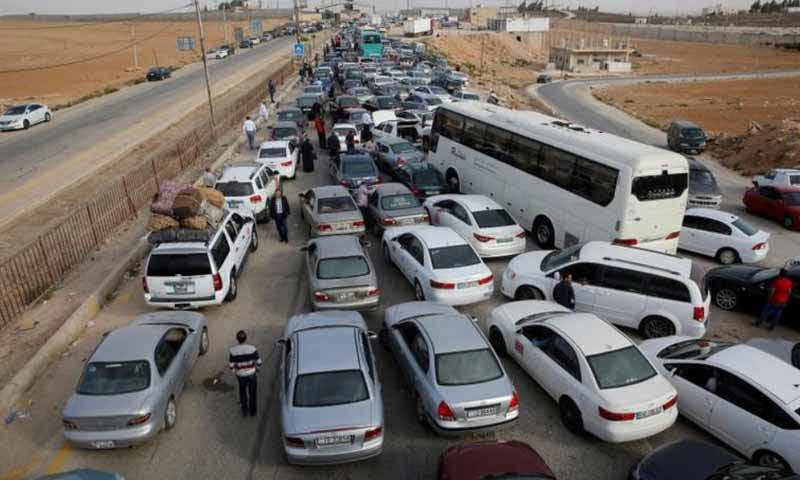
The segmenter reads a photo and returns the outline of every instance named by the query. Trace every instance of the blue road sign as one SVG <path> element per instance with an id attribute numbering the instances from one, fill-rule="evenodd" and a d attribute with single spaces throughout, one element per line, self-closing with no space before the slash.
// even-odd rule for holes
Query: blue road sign
<path id="1" fill-rule="evenodd" d="M 293 49 L 295 58 L 296 57 L 301 58 L 305 56 L 305 48 L 304 44 L 298 43 L 299 44 L 294 44 Z"/>

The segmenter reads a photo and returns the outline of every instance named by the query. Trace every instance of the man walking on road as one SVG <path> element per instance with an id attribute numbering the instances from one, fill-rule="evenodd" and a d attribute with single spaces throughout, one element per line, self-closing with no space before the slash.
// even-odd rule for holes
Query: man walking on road
<path id="1" fill-rule="evenodd" d="M 243 132 L 247 137 L 250 151 L 254 149 L 255 141 L 255 135 L 257 128 L 255 123 L 250 116 L 247 116 L 245 121 L 243 125 Z"/>
<path id="2" fill-rule="evenodd" d="M 561 277 L 561 281 L 554 287 L 553 294 L 553 298 L 555 302 L 573 311 L 575 307 L 575 297 L 574 290 L 571 284 L 572 277 L 570 273 L 564 273 Z"/>
<path id="3" fill-rule="evenodd" d="M 288 230 L 286 222 L 287 219 L 290 214 L 290 209 L 287 199 L 282 194 L 282 192 L 279 188 L 275 193 L 269 208 L 270 217 L 275 220 L 276 228 L 281 242 L 288 243 Z"/>
<path id="4" fill-rule="evenodd" d="M 258 368 L 262 365 L 262 361 L 256 348 L 249 344 L 245 343 L 247 339 L 246 333 L 242 330 L 237 332 L 236 337 L 238 344 L 230 348 L 229 355 L 229 367 L 235 374 L 237 378 L 239 387 L 239 397 L 243 416 L 255 416 L 257 412 L 257 376 Z"/>
<path id="5" fill-rule="evenodd" d="M 267 122 L 269 117 L 269 111 L 267 107 L 265 102 L 261 102 L 259 110 L 259 115 L 262 120 L 263 124 Z"/>
<path id="6" fill-rule="evenodd" d="M 766 323 L 769 330 L 773 330 L 780 322 L 784 310 L 789 300 L 794 285 L 792 281 L 789 277 L 786 269 L 782 268 L 778 277 L 771 283 L 768 294 L 767 302 L 764 307 L 758 320 L 754 322 L 754 326 L 758 326 L 762 323 Z"/>
<path id="7" fill-rule="evenodd" d="M 319 146 L 320 150 L 325 149 L 326 147 L 325 122 L 320 114 L 314 121 L 314 125 L 318 135 Z"/>
<path id="8" fill-rule="evenodd" d="M 355 136 L 352 130 L 347 133 L 345 140 L 346 145 L 347 149 L 347 153 L 354 153 L 355 149 Z"/>
<path id="9" fill-rule="evenodd" d="M 274 84 L 272 79 L 270 79 L 268 83 L 268 90 L 270 97 L 271 103 L 275 103 L 274 96 L 276 92 L 276 88 Z"/>

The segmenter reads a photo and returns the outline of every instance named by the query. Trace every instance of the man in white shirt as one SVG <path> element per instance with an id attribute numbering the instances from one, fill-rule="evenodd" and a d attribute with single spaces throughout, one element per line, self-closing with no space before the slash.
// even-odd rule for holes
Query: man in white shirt
<path id="1" fill-rule="evenodd" d="M 268 120 L 269 116 L 269 111 L 264 101 L 262 101 L 260 105 L 259 111 L 259 115 L 262 120 L 265 124 Z"/>
<path id="2" fill-rule="evenodd" d="M 254 150 L 255 140 L 255 135 L 257 127 L 254 121 L 248 115 L 243 125 L 243 132 L 247 137 L 250 150 Z"/>

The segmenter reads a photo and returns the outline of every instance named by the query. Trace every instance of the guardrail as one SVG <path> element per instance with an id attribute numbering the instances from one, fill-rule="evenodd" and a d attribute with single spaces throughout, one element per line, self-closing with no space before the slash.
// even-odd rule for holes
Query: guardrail
<path id="1" fill-rule="evenodd" d="M 160 181 L 173 178 L 187 169 L 196 166 L 202 159 L 204 153 L 216 143 L 218 136 L 233 127 L 239 127 L 245 115 L 253 111 L 267 95 L 267 84 L 270 79 L 280 86 L 295 70 L 290 61 L 277 71 L 258 82 L 231 107 L 217 117 L 216 130 L 212 131 L 206 126 L 193 130 L 178 141 L 173 151 L 144 164 L 118 180 L 92 200 L 81 205 L 66 219 L 22 248 L 0 264 L 0 329 L 4 328 L 18 315 L 24 311 L 61 280 L 93 250 L 101 245 L 122 224 L 137 217 L 139 210 L 148 205 L 157 192 Z"/>

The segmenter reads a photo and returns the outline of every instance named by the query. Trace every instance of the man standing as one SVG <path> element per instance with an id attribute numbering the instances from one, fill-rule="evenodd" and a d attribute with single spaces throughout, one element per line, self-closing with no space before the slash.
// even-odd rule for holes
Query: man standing
<path id="1" fill-rule="evenodd" d="M 238 381 L 240 403 L 243 416 L 255 416 L 257 411 L 257 374 L 258 368 L 262 365 L 262 361 L 256 348 L 250 344 L 246 344 L 247 336 L 243 329 L 237 332 L 236 337 L 238 344 L 230 348 L 229 355 L 229 366 L 236 376 Z"/>
<path id="2" fill-rule="evenodd" d="M 322 107 L 319 101 L 315 101 L 312 107 L 311 114 L 311 119 L 313 120 L 321 116 L 322 112 Z"/>
<path id="3" fill-rule="evenodd" d="M 327 140 L 328 151 L 331 158 L 335 158 L 339 155 L 340 151 L 340 143 L 339 139 L 334 130 L 332 130 Z"/>
<path id="4" fill-rule="evenodd" d="M 275 220 L 276 228 L 281 242 L 288 243 L 288 230 L 286 222 L 287 219 L 290 214 L 290 209 L 287 199 L 282 194 L 281 190 L 277 188 L 269 208 L 270 217 Z"/>
<path id="5" fill-rule="evenodd" d="M 361 132 L 361 144 L 367 144 L 372 138 L 371 128 L 373 123 L 371 115 L 366 111 L 362 116 L 362 124 L 363 124 Z"/>
<path id="6" fill-rule="evenodd" d="M 259 108 L 259 115 L 263 123 L 267 123 L 269 116 L 269 111 L 265 103 L 265 102 L 262 101 Z"/>
<path id="7" fill-rule="evenodd" d="M 351 130 L 347 133 L 345 141 L 347 150 L 347 153 L 354 153 L 355 149 L 355 136 L 352 130 Z"/>
<path id="8" fill-rule="evenodd" d="M 358 187 L 356 194 L 356 201 L 357 205 L 361 212 L 364 221 L 368 223 L 368 206 L 369 188 L 367 182 L 363 181 Z M 370 227 L 369 223 L 366 227 Z"/>
<path id="9" fill-rule="evenodd" d="M 575 307 L 575 296 L 573 288 L 571 284 L 572 277 L 570 273 L 565 273 L 561 275 L 561 281 L 554 287 L 553 294 L 553 298 L 555 302 L 573 311 Z"/>
<path id="10" fill-rule="evenodd" d="M 268 90 L 270 97 L 271 103 L 275 103 L 274 97 L 276 90 L 276 88 L 274 84 L 272 79 L 271 78 L 268 82 Z"/>
<path id="11" fill-rule="evenodd" d="M 767 302 L 764 307 L 759 318 L 754 322 L 754 326 L 758 326 L 762 323 L 766 323 L 769 330 L 773 330 L 780 322 L 784 310 L 789 300 L 793 288 L 793 284 L 792 280 L 788 278 L 788 273 L 786 269 L 782 268 L 777 278 L 772 281 L 768 294 Z"/>
<path id="12" fill-rule="evenodd" d="M 247 137 L 250 150 L 254 150 L 255 139 L 255 135 L 257 128 L 255 123 L 250 116 L 247 116 L 245 121 L 243 125 L 243 132 Z"/>
<path id="13" fill-rule="evenodd" d="M 313 146 L 308 136 L 304 136 L 303 141 L 300 148 L 301 158 L 302 156 L 303 170 L 305 172 L 314 172 L 314 160 L 315 154 Z"/>
<path id="14" fill-rule="evenodd" d="M 204 187 L 213 188 L 217 180 L 216 175 L 212 171 L 210 167 L 206 167 L 204 173 L 202 177 L 202 182 Z"/>
<path id="15" fill-rule="evenodd" d="M 318 134 L 319 148 L 323 150 L 326 146 L 325 123 L 321 115 L 314 120 L 314 125 L 316 130 Z"/>

